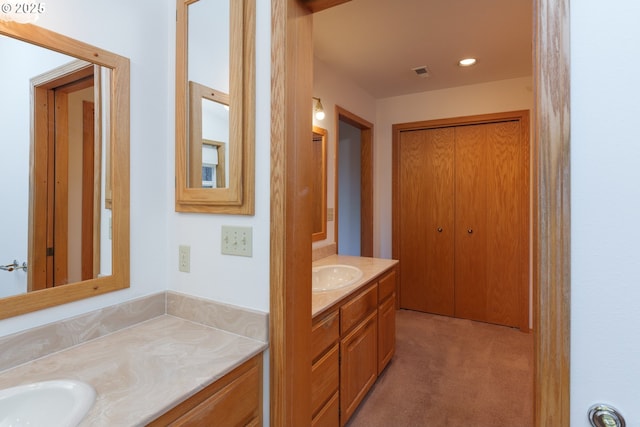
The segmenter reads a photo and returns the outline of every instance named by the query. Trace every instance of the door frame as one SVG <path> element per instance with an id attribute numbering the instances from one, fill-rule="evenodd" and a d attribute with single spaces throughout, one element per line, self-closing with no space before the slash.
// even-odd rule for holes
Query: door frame
<path id="1" fill-rule="evenodd" d="M 311 322 L 311 287 L 298 284 L 310 282 L 311 258 L 311 224 L 304 216 L 310 217 L 311 202 L 302 190 L 310 185 L 311 177 L 300 169 L 307 155 L 298 141 L 307 141 L 312 124 L 308 108 L 312 94 L 312 14 L 303 0 L 271 0 L 272 31 L 271 134 L 271 242 L 270 281 L 270 419 L 273 426 L 294 426 L 309 425 L 311 417 L 309 392 L 311 363 L 309 333 Z M 570 424 L 570 101 L 569 0 L 533 0 L 533 61 L 534 98 L 532 150 L 532 165 L 536 165 L 532 193 L 533 233 L 538 239 L 532 255 L 534 338 L 534 426 L 566 426 Z"/>
<path id="2" fill-rule="evenodd" d="M 336 147 L 335 187 L 334 192 L 335 200 L 334 204 L 335 208 L 334 217 L 334 233 L 336 246 L 338 247 L 339 240 L 339 205 L 338 201 L 339 179 L 339 170 L 338 166 L 340 137 L 339 126 L 341 121 L 359 129 L 360 133 L 361 188 L 360 219 L 361 228 L 360 237 L 360 248 L 361 256 L 366 257 L 373 257 L 373 128 L 373 124 L 341 107 L 336 105 L 335 110 L 337 119 L 335 123 Z"/>

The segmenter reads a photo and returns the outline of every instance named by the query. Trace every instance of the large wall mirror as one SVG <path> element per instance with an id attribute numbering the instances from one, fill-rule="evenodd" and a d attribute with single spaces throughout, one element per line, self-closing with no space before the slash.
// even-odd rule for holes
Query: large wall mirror
<path id="1" fill-rule="evenodd" d="M 0 49 L 4 64 L 0 69 L 0 116 L 2 120 L 2 139 L 0 161 L 0 180 L 3 184 L 3 206 L 0 223 L 0 319 L 129 287 L 129 59 L 33 25 L 0 21 Z"/>
<path id="2" fill-rule="evenodd" d="M 255 117 L 255 0 L 177 0 L 176 53 L 176 211 L 239 214 L 254 214 L 255 160 L 254 123 Z"/>
<path id="3" fill-rule="evenodd" d="M 312 138 L 312 167 L 313 173 L 312 196 L 312 222 L 313 226 L 312 231 L 312 242 L 319 241 L 327 239 L 327 130 L 313 125 Z"/>

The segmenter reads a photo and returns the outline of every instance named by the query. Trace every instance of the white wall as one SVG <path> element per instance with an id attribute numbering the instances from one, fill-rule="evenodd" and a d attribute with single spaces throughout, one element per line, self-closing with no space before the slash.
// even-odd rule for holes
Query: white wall
<path id="1" fill-rule="evenodd" d="M 391 259 L 392 194 L 392 124 L 400 123 L 519 110 L 533 110 L 532 79 L 527 77 L 420 93 L 377 100 L 377 112 L 374 133 L 374 256 Z"/>
<path id="2" fill-rule="evenodd" d="M 610 2 L 584 0 L 571 2 L 571 255 L 571 426 L 588 426 L 586 412 L 592 404 L 602 402 L 609 403 L 621 411 L 630 427 L 640 425 L 640 370 L 637 365 L 640 354 L 640 253 L 638 249 L 640 209 L 640 144 L 638 140 L 638 67 L 640 63 L 635 51 L 640 44 L 640 30 L 636 22 L 640 14 L 640 3 L 634 0 L 621 0 Z"/>
<path id="3" fill-rule="evenodd" d="M 167 170 L 169 150 L 173 145 L 173 135 L 168 123 L 172 122 L 168 107 L 173 86 L 169 70 L 173 66 L 168 53 L 174 48 L 169 43 L 169 36 L 175 21 L 175 5 L 174 1 L 141 0 L 134 2 L 123 0 L 97 0 L 89 2 L 82 0 L 58 0 L 47 4 L 46 12 L 37 20 L 38 25 L 127 57 L 131 59 L 131 287 L 128 289 L 0 321 L 0 336 L 5 335 L 167 289 L 169 267 L 167 261 L 168 221 L 167 206 L 172 193 L 168 191 L 167 176 L 174 172 Z"/>
<path id="4" fill-rule="evenodd" d="M 256 93 L 256 195 L 255 216 L 247 216 L 176 213 L 174 209 L 174 149 L 172 143 L 166 148 L 167 172 L 163 183 L 170 190 L 163 210 L 169 212 L 169 236 L 165 264 L 168 271 L 169 289 L 184 293 L 266 312 L 269 308 L 270 178 L 270 2 L 257 1 L 256 20 L 256 66 L 257 70 Z M 253 257 L 221 255 L 221 225 L 248 226 L 253 228 Z M 178 272 L 178 248 L 181 244 L 190 246 L 191 265 L 189 273 Z M 173 142 L 174 93 L 170 92 L 169 107 L 170 137 Z M 168 27 L 174 46 L 175 21 Z M 170 64 L 175 60 L 173 48 L 170 53 Z M 173 87 L 174 72 L 171 68 L 171 87 Z"/>
<path id="5" fill-rule="evenodd" d="M 338 106 L 372 123 L 375 121 L 376 113 L 375 99 L 355 84 L 337 73 L 321 61 L 314 57 L 314 71 L 313 96 L 321 98 L 326 116 L 322 121 L 313 118 L 313 124 L 328 131 L 327 140 L 327 208 L 335 208 L 336 144 L 337 116 L 334 108 Z M 327 225 L 327 239 L 313 243 L 314 248 L 322 247 L 335 242 L 334 221 L 329 221 Z M 309 102 L 309 112 L 312 113 L 313 102 Z"/>

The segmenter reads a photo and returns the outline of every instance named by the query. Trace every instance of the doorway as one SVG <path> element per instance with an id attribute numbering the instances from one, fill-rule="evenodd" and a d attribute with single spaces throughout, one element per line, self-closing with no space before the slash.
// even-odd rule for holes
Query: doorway
<path id="1" fill-rule="evenodd" d="M 337 105 L 336 110 L 337 121 L 336 126 L 336 161 L 337 167 L 335 192 L 337 201 L 335 228 L 335 236 L 338 247 L 338 254 L 373 257 L 373 124 Z"/>
<path id="2" fill-rule="evenodd" d="M 303 331 L 311 322 L 310 304 L 311 290 L 298 284 L 310 280 L 311 255 L 302 258 L 302 262 L 292 265 L 291 259 L 300 259 L 300 254 L 308 251 L 311 227 L 301 231 L 295 221 L 309 215 L 311 210 L 303 207 L 310 202 L 299 196 L 298 188 L 309 184 L 311 177 L 305 174 L 299 162 L 311 157 L 300 150 L 296 140 L 306 139 L 312 120 L 296 113 L 307 110 L 311 96 L 311 59 L 308 53 L 311 47 L 312 9 L 305 4 L 336 4 L 332 1 L 272 0 L 272 65 L 271 134 L 272 154 L 271 197 L 271 229 L 279 239 L 271 245 L 271 305 L 270 309 L 271 365 L 271 425 L 293 426 L 306 424 L 310 418 L 310 404 L 299 397 L 309 386 L 309 339 Z M 537 165 L 534 181 L 538 184 L 532 198 L 533 210 L 533 235 L 538 237 L 533 253 L 535 361 L 534 396 L 536 426 L 569 426 L 570 392 L 569 376 L 570 316 L 570 177 L 569 16 L 569 0 L 534 0 L 534 108 L 532 150 L 532 164 Z"/>

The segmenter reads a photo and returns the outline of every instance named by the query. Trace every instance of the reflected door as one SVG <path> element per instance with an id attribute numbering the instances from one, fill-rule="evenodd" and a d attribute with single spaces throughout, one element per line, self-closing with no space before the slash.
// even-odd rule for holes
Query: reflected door
<path id="1" fill-rule="evenodd" d="M 96 152 L 94 99 L 94 66 L 90 65 L 72 73 L 54 78 L 45 83 L 34 87 L 34 129 L 33 163 L 36 170 L 36 179 L 33 184 L 34 200 L 32 214 L 35 234 L 33 256 L 30 265 L 29 290 L 43 289 L 94 278 L 99 273 L 99 240 L 94 229 L 99 226 L 99 210 L 96 206 L 99 201 L 100 165 L 95 159 L 100 154 Z"/>

